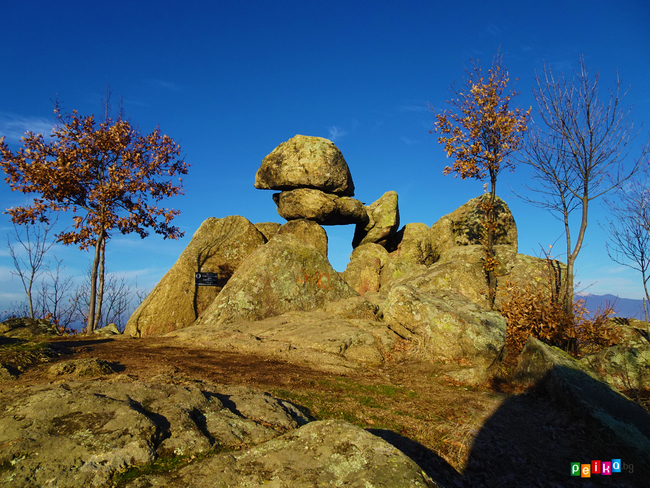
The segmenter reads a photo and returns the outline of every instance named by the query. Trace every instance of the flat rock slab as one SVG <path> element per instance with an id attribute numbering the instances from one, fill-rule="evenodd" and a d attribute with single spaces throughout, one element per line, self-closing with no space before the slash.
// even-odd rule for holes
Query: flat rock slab
<path id="1" fill-rule="evenodd" d="M 375 366 L 383 362 L 383 351 L 391 350 L 397 337 L 384 323 L 369 320 L 346 318 L 322 311 L 313 312 L 292 312 L 258 321 L 239 321 L 218 326 L 206 325 L 195 325 L 188 328 L 171 332 L 165 337 L 173 337 L 182 342 L 191 342 L 195 345 L 218 350 L 251 353 L 281 359 L 294 364 L 307 366 L 323 371 L 339 373 L 360 367 Z"/>

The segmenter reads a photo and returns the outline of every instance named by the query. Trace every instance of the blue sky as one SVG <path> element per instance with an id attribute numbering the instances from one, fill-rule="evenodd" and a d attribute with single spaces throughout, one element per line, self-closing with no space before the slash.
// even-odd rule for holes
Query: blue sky
<path id="1" fill-rule="evenodd" d="M 170 2 L 166 1 L 25 1 L 4 3 L 0 44 L 4 47 L 0 72 L 0 134 L 14 151 L 24 130 L 47 133 L 53 122 L 52 101 L 57 97 L 65 109 L 99 114 L 106 84 L 110 84 L 115 101 L 122 96 L 125 113 L 146 134 L 157 126 L 181 145 L 186 161 L 192 165 L 184 181 L 185 195 L 168 202 L 183 213 L 174 221 L 186 234 L 180 241 L 117 235 L 107 243 L 109 271 L 137 278 L 140 286 L 153 287 L 174 262 L 204 218 L 243 215 L 253 222 L 280 221 L 269 192 L 253 188 L 254 176 L 263 158 L 279 144 L 298 134 L 330 138 L 341 150 L 351 170 L 358 199 L 369 204 L 391 189 L 398 192 L 402 224 L 421 221 L 429 225 L 483 191 L 481 182 L 444 176 L 441 171 L 449 163 L 432 133 L 434 114 L 427 106 L 444 110 L 450 83 L 461 80 L 471 57 L 488 65 L 500 46 L 505 65 L 521 94 L 514 105 L 531 106 L 534 75 L 547 64 L 556 72 L 572 73 L 581 54 L 592 71 L 600 70 L 602 90 L 610 88 L 618 70 L 625 86 L 631 86 L 625 102 L 637 124 L 650 121 L 650 4 L 644 0 L 590 1 L 379 1 L 277 2 L 251 1 Z M 607 215 L 599 203 L 593 204 L 585 245 L 577 261 L 577 279 L 593 293 L 640 299 L 643 291 L 637 273 L 612 262 L 605 252 L 605 237 L 598 225 Z M 528 172 L 522 167 L 500 176 L 496 192 L 508 202 L 518 225 L 520 253 L 533 254 L 555 242 L 558 255 L 563 249 L 562 225 L 547 212 L 517 199 L 509 187 L 521 192 Z M 4 243 L 12 227 L 6 214 L 0 217 L 0 310 L 22 297 L 21 284 L 9 274 L 12 267 Z M 326 227 L 330 240 L 330 259 L 335 268 L 343 271 L 349 257 L 354 226 Z M 67 273 L 82 276 L 92 256 L 70 247 L 55 246 L 53 253 L 64 260 Z M 28 198 L 1 183 L 0 202 L 2 209 L 26 203 Z M 64 214 L 60 222 L 71 222 Z"/>

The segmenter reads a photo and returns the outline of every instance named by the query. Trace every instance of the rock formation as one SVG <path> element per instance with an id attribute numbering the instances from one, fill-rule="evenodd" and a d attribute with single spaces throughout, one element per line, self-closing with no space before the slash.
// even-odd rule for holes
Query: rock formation
<path id="1" fill-rule="evenodd" d="M 376 201 L 365 208 L 368 216 L 368 222 L 357 224 L 353 240 L 353 248 L 368 243 L 376 243 L 385 246 L 388 241 L 397 231 L 400 222 L 399 218 L 398 199 L 397 192 L 390 191 L 385 193 Z"/>
<path id="2" fill-rule="evenodd" d="M 240 216 L 230 216 L 222 219 L 210 218 L 205 221 L 194 234 L 191 241 L 173 266 L 165 275 L 130 318 L 125 329 L 126 335 L 141 336 L 166 332 L 191 325 L 212 302 L 245 258 L 255 249 L 266 242 L 264 235 L 248 220 Z M 195 286 L 195 276 L 196 272 L 218 273 L 219 286 Z"/>
<path id="3" fill-rule="evenodd" d="M 286 234 L 276 236 L 248 256 L 212 303 L 198 319 L 195 324 L 210 324 L 217 325 L 238 320 L 258 320 L 295 310 L 313 310 L 327 303 L 356 295 L 356 292 L 349 287 L 332 267 L 326 257 L 315 247 L 294 235 Z"/>

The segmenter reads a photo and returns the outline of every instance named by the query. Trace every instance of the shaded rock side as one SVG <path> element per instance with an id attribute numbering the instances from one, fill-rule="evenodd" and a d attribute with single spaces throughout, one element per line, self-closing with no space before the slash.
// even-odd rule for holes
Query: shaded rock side
<path id="1" fill-rule="evenodd" d="M 474 384 L 482 382 L 498 370 L 499 360 L 504 351 L 506 336 L 506 320 L 496 312 L 485 310 L 458 293 L 448 292 L 438 292 L 424 293 L 410 285 L 401 285 L 393 288 L 388 295 L 384 311 L 384 320 L 398 334 L 405 338 L 419 342 L 421 356 L 429 360 L 451 360 L 466 364 L 470 367 L 452 374 L 457 380 Z"/>
<path id="2" fill-rule="evenodd" d="M 489 194 L 485 194 L 479 197 L 472 199 L 451 213 L 442 217 L 431 227 L 432 243 L 434 250 L 439 255 L 455 246 L 461 246 L 481 244 L 485 243 L 485 230 L 484 226 L 486 219 L 484 212 L 478 204 L 489 199 Z M 515 221 L 509 208 L 505 202 L 497 196 L 495 204 L 496 220 L 497 225 L 494 244 L 502 244 L 517 247 L 517 230 Z"/>
<path id="3" fill-rule="evenodd" d="M 324 304 L 357 295 L 332 267 L 326 257 L 312 245 L 293 235 L 278 235 L 249 255 L 225 286 L 217 298 L 199 318 L 196 323 L 217 325 L 238 320 L 258 320 L 296 310 L 312 310 L 323 306 Z"/>
<path id="4" fill-rule="evenodd" d="M 527 385 L 535 385 L 536 390 L 543 393 L 578 418 L 585 419 L 601 432 L 617 450 L 622 458 L 626 457 L 634 459 L 642 466 L 650 462 L 650 415 L 639 405 L 624 396 L 601 380 L 600 376 L 558 348 L 550 346 L 530 336 L 520 355 L 514 378 Z"/>
<path id="5" fill-rule="evenodd" d="M 231 216 L 220 219 L 210 218 L 203 222 L 172 268 L 170 269 L 129 319 L 124 333 L 133 336 L 143 336 L 166 332 L 191 325 L 203 311 L 205 311 L 246 257 L 265 242 L 265 238 L 251 222 L 240 216 Z M 200 272 L 219 273 L 219 286 L 195 286 L 195 273 Z"/>
<path id="6" fill-rule="evenodd" d="M 286 191 L 272 195 L 279 215 L 289 221 L 297 219 L 306 219 L 315 221 L 322 225 L 332 225 L 365 224 L 368 220 L 365 208 L 360 201 L 350 197 L 336 195 L 313 189 L 302 188 L 297 190 Z"/>
<path id="7" fill-rule="evenodd" d="M 282 224 L 274 222 L 263 222 L 254 224 L 257 229 L 264 235 L 266 242 L 272 238 L 278 231 Z"/>
<path id="8" fill-rule="evenodd" d="M 18 488 L 40 486 L 74 487 L 85 486 L 109 486 L 114 474 L 134 466 L 148 464 L 158 458 L 206 454 L 214 448 L 232 448 L 260 444 L 311 421 L 294 405 L 249 388 L 224 386 L 216 390 L 209 388 L 202 390 L 193 385 L 181 386 L 139 382 L 69 382 L 62 384 L 18 389 L 4 394 L 0 402 L 0 462 L 3 467 L 0 477 L 0 485 Z"/>
<path id="9" fill-rule="evenodd" d="M 365 224 L 359 224 L 356 226 L 352 244 L 354 248 L 367 243 L 375 243 L 385 246 L 391 236 L 398 230 L 400 221 L 399 219 L 398 196 L 395 191 L 390 191 L 385 193 L 376 201 L 365 208 L 368 216 L 368 222 Z"/>
<path id="10" fill-rule="evenodd" d="M 307 243 L 315 247 L 327 258 L 328 252 L 328 237 L 326 231 L 317 223 L 313 221 L 304 219 L 290 221 L 283 225 L 277 230 L 276 235 L 285 235 L 290 234 L 295 236 Z"/>
<path id="11" fill-rule="evenodd" d="M 353 488 L 384 487 L 389 488 L 435 488 L 439 486 L 411 459 L 387 442 L 360 428 L 340 420 L 325 420 L 310 423 L 294 431 L 248 450 L 214 456 L 181 470 L 175 479 L 167 481 L 152 476 L 148 481 L 154 486 L 161 484 L 172 487 L 184 487 L 189 486 L 218 488 L 272 486 L 279 487 L 308 488 L 326 486 L 343 486 Z"/>
<path id="12" fill-rule="evenodd" d="M 276 147 L 270 154 L 266 156 L 256 174 L 254 187 L 259 189 L 290 190 L 301 188 L 311 188 L 339 195 L 354 196 L 354 186 L 349 168 L 339 149 L 330 141 L 324 138 L 297 135 Z"/>
<path id="13" fill-rule="evenodd" d="M 0 333 L 6 337 L 20 339 L 29 339 L 41 336 L 57 336 L 61 334 L 55 325 L 51 324 L 47 319 L 34 319 L 27 317 L 12 318 L 0 323 Z"/>

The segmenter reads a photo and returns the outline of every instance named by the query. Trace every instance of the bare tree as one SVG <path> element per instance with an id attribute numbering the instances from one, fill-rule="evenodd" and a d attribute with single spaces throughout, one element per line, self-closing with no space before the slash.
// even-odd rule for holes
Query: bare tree
<path id="1" fill-rule="evenodd" d="M 549 67 L 544 67 L 544 78 L 536 77 L 537 87 L 533 92 L 537 107 L 537 116 L 533 118 L 532 130 L 522 151 L 522 162 L 529 165 L 532 171 L 532 179 L 539 184 L 535 187 L 527 187 L 542 196 L 538 199 L 524 198 L 529 202 L 548 210 L 564 224 L 567 268 L 560 298 L 567 314 L 572 315 L 574 264 L 583 245 L 588 222 L 589 202 L 611 192 L 618 190 L 638 169 L 648 153 L 648 142 L 642 146 L 639 154 L 626 171 L 623 164 L 632 149 L 632 143 L 637 134 L 629 117 L 629 111 L 622 108 L 621 103 L 626 93 L 621 91 L 621 82 L 618 76 L 608 98 L 603 101 L 599 96 L 599 73 L 590 76 L 582 56 L 579 61 L 579 67 L 572 79 L 566 79 L 562 74 L 556 79 Z M 575 210 L 580 213 L 579 224 L 574 242 L 570 217 Z"/>
<path id="2" fill-rule="evenodd" d="M 54 255 L 55 267 L 49 266 L 46 272 L 47 278 L 43 278 L 38 294 L 38 303 L 41 310 L 41 316 L 47 318 L 63 330 L 69 329 L 69 327 L 78 317 L 76 304 L 71 293 L 74 287 L 74 278 L 71 276 L 64 277 L 62 273 L 65 268 L 62 264 L 62 260 L 57 259 Z"/>
<path id="3" fill-rule="evenodd" d="M 19 231 L 18 226 L 14 222 L 14 237 L 21 247 L 22 251 L 12 244 L 9 236 L 6 243 L 15 268 L 12 274 L 20 278 L 27 297 L 27 302 L 30 318 L 34 319 L 34 297 L 33 288 L 39 276 L 47 269 L 48 265 L 45 259 L 45 255 L 54 244 L 54 240 L 49 239 L 49 235 L 56 223 L 56 218 L 50 222 L 40 222 L 24 226 L 24 233 Z"/>
<path id="4" fill-rule="evenodd" d="M 607 225 L 603 227 L 611 242 L 606 243 L 607 252 L 610 258 L 617 263 L 631 268 L 641 273 L 642 281 L 646 298 L 650 302 L 647 284 L 650 276 L 650 189 L 638 180 L 634 180 L 628 185 L 622 189 L 616 200 L 606 200 L 607 205 L 612 213 L 613 220 L 607 219 Z"/>

